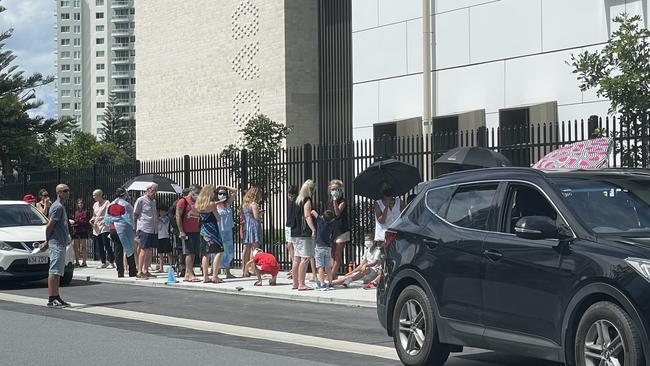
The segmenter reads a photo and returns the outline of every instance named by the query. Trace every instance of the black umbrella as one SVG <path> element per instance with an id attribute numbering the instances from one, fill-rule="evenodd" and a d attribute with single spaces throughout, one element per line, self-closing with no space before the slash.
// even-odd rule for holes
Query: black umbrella
<path id="1" fill-rule="evenodd" d="M 128 190 L 145 191 L 150 184 L 155 183 L 158 185 L 158 191 L 162 193 L 182 193 L 182 188 L 177 183 L 170 179 L 159 175 L 148 174 L 138 176 L 130 180 L 123 185 L 124 189 Z"/>
<path id="2" fill-rule="evenodd" d="M 354 186 L 355 194 L 377 200 L 383 198 L 380 192 L 382 182 L 387 182 L 391 185 L 393 195 L 398 196 L 405 194 L 421 181 L 420 172 L 415 166 L 393 159 L 389 159 L 375 162 L 354 179 Z"/>
<path id="3" fill-rule="evenodd" d="M 443 174 L 457 171 L 495 167 L 504 167 L 513 165 L 506 157 L 499 153 L 492 150 L 480 147 L 459 147 L 448 151 L 433 163 L 437 169 L 437 174 Z"/>

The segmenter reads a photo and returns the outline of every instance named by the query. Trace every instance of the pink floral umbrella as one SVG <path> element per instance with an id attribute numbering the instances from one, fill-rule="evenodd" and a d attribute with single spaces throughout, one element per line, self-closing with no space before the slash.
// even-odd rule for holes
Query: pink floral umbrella
<path id="1" fill-rule="evenodd" d="M 608 163 L 609 155 L 613 147 L 613 139 L 608 137 L 603 137 L 574 143 L 555 150 L 545 156 L 533 166 L 534 169 L 543 170 L 585 169 L 599 169 L 605 167 Z"/>

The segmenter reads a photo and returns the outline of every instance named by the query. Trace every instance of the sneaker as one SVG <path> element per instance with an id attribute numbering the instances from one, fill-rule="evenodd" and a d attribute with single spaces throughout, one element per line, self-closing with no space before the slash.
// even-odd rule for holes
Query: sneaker
<path id="1" fill-rule="evenodd" d="M 344 287 L 348 288 L 352 282 L 352 279 L 349 278 L 345 280 L 343 284 Z"/>
<path id="2" fill-rule="evenodd" d="M 327 290 L 328 291 L 335 290 L 335 287 L 330 283 L 329 285 L 328 283 Z"/>
<path id="3" fill-rule="evenodd" d="M 109 263 L 111 264 L 108 264 L 106 268 L 109 269 L 115 269 L 115 265 L 113 263 Z"/>
<path id="4" fill-rule="evenodd" d="M 52 308 L 65 308 L 70 306 L 71 305 L 62 300 L 56 299 L 55 299 L 52 301 L 47 303 L 47 307 Z"/>
<path id="5" fill-rule="evenodd" d="M 105 263 L 103 264 L 101 264 L 95 268 L 99 269 L 105 269 L 109 266 Z"/>

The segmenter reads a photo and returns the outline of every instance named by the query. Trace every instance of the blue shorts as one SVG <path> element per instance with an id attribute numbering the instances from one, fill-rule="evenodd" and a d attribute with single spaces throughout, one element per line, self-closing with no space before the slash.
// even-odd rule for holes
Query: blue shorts
<path id="1" fill-rule="evenodd" d="M 331 266 L 332 259 L 331 254 L 331 248 L 329 247 L 316 247 L 315 250 L 315 257 L 316 267 L 319 268 L 323 268 L 323 267 L 327 268 Z"/>
<path id="2" fill-rule="evenodd" d="M 66 247 L 56 244 L 49 244 L 49 254 L 50 262 L 49 271 L 49 275 L 60 276 L 60 277 L 64 276 L 66 261 Z"/>
<path id="3" fill-rule="evenodd" d="M 156 234 L 147 233 L 142 231 L 138 231 L 137 234 L 142 249 L 150 249 L 157 248 L 158 246 L 158 235 Z"/>

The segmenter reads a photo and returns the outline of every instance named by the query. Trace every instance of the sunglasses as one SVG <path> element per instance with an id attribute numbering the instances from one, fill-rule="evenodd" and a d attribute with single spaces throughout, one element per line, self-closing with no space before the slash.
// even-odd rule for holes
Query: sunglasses
<path id="1" fill-rule="evenodd" d="M 63 193 L 67 193 L 71 191 L 68 189 L 63 190 L 61 192 Z"/>

